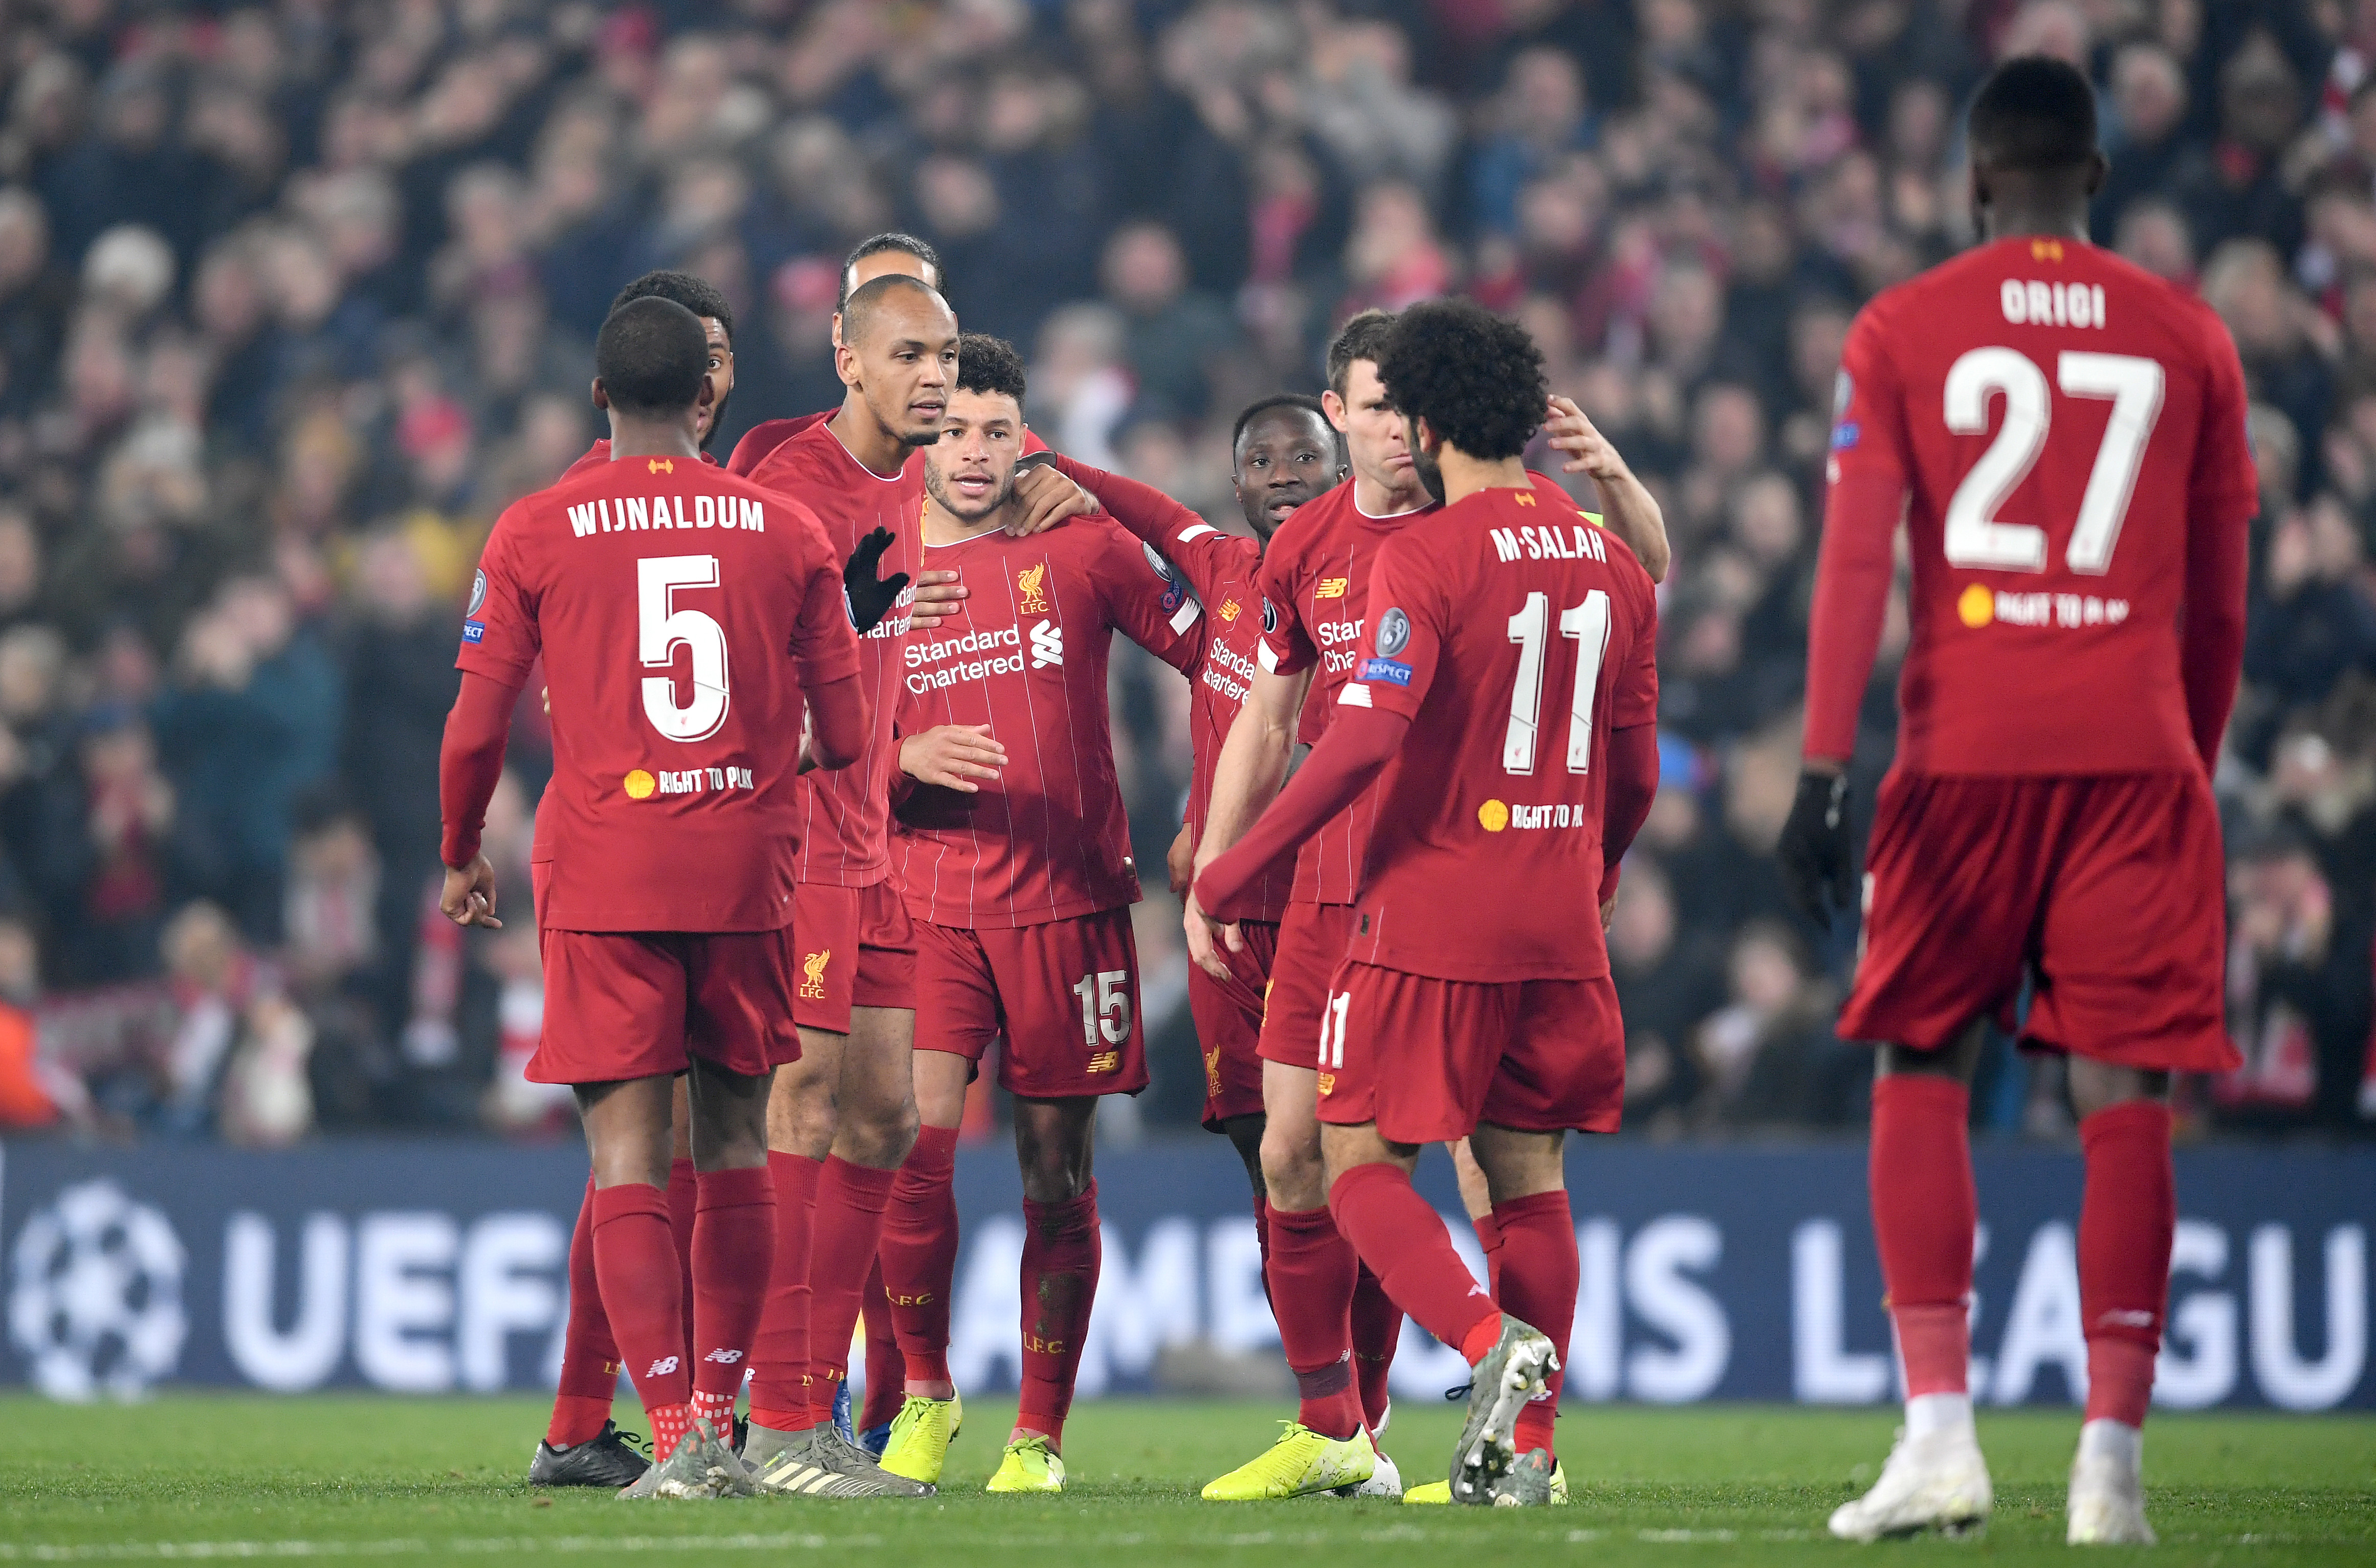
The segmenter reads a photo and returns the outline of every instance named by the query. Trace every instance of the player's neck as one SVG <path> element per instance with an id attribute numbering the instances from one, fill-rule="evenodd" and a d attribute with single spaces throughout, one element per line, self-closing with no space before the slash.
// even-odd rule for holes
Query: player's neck
<path id="1" fill-rule="evenodd" d="M 891 478 L 902 471 L 911 449 L 896 433 L 885 429 L 873 415 L 857 388 L 849 388 L 843 406 L 827 422 L 827 428 L 859 463 L 879 477 Z"/>
<path id="2" fill-rule="evenodd" d="M 998 530 L 1011 519 L 1014 509 L 1011 504 L 1001 507 L 983 518 L 968 521 L 958 517 L 943 507 L 938 501 L 928 497 L 922 510 L 922 535 L 927 546 L 945 546 L 958 544 Z"/>
<path id="3" fill-rule="evenodd" d="M 1407 487 L 1394 487 L 1375 481 L 1357 471 L 1352 479 L 1354 505 L 1360 513 L 1372 517 L 1391 517 L 1420 509 L 1429 504 L 1429 498 L 1413 472 Z"/>
<path id="4" fill-rule="evenodd" d="M 1447 506 L 1481 491 L 1493 488 L 1531 489 L 1531 482 L 1522 457 L 1489 460 L 1472 457 L 1447 445 L 1439 450 L 1438 461 Z"/>
<path id="5" fill-rule="evenodd" d="M 700 446 L 689 419 L 649 420 L 625 415 L 614 407 L 609 410 L 612 460 L 616 461 L 631 458 L 652 457 L 700 459 Z"/>
<path id="6" fill-rule="evenodd" d="M 1988 242 L 2019 238 L 2049 238 L 2064 241 L 2089 242 L 2090 233 L 2086 208 L 2068 209 L 2000 203 L 1988 210 L 1984 228 Z"/>

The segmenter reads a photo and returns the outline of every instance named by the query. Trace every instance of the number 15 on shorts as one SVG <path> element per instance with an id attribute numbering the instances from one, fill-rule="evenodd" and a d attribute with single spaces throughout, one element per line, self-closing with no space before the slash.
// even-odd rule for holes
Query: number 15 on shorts
<path id="1" fill-rule="evenodd" d="M 1130 993 L 1130 975 L 1126 969 L 1086 973 L 1071 989 L 1079 1003 L 1085 1046 L 1095 1051 L 1101 1041 L 1108 1046 L 1121 1046 L 1131 1038 L 1133 1003 Z"/>

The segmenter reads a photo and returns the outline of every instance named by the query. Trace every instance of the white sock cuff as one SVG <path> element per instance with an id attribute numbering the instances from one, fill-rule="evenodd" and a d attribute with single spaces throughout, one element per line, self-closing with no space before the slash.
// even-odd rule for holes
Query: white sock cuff
<path id="1" fill-rule="evenodd" d="M 1906 1402 L 1906 1424 L 1908 1438 L 1920 1438 L 1933 1431 L 1954 1430 L 1971 1430 L 1974 1426 L 1973 1408 L 1969 1393 L 1937 1393 L 1912 1397 Z"/>
<path id="2" fill-rule="evenodd" d="M 2080 1456 L 2112 1460 L 2133 1471 L 2141 1468 L 2143 1430 L 2111 1419 L 2097 1419 L 2083 1423 L 2079 1447 Z"/>

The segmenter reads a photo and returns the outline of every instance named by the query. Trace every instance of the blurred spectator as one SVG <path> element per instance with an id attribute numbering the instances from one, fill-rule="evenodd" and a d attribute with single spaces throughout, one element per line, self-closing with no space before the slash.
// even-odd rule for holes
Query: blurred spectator
<path id="1" fill-rule="evenodd" d="M 1137 386 L 1136 409 L 1159 418 L 1200 418 L 1208 410 L 1210 373 L 1218 361 L 1239 345 L 1238 333 L 1227 309 L 1218 301 L 1189 290 L 1185 259 L 1173 234 L 1159 224 L 1135 224 L 1120 231 L 1107 246 L 1101 269 L 1106 294 L 1125 320 L 1124 354 Z"/>

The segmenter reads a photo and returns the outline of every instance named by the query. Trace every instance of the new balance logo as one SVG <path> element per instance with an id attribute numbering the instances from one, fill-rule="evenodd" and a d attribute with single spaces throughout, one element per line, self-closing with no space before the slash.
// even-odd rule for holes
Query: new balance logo
<path id="1" fill-rule="evenodd" d="M 650 1378 L 667 1375 L 675 1372 L 680 1364 L 680 1357 L 669 1356 L 660 1359 L 652 1363 L 646 1375 Z"/>
<path id="2" fill-rule="evenodd" d="M 744 1351 L 721 1348 L 710 1351 L 702 1358 L 706 1361 L 727 1365 L 731 1365 L 742 1360 Z"/>
<path id="3" fill-rule="evenodd" d="M 1035 669 L 1063 665 L 1063 628 L 1043 619 L 1036 624 L 1029 632 L 1032 649 L 1031 668 Z"/>

